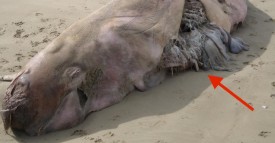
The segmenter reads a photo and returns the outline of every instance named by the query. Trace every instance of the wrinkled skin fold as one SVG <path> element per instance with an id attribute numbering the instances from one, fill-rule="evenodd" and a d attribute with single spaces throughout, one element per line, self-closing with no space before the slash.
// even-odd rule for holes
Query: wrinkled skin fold
<path id="1" fill-rule="evenodd" d="M 3 103 L 2 118 L 6 129 L 21 130 L 33 136 L 73 127 L 82 122 L 89 113 L 103 109 L 120 101 L 128 94 L 135 89 L 142 91 L 159 84 L 165 77 L 167 69 L 176 68 L 186 69 L 194 67 L 198 70 L 200 68 L 221 70 L 226 69 L 222 63 L 230 59 L 226 52 L 238 53 L 247 49 L 247 45 L 237 38 L 232 38 L 229 33 L 244 20 L 246 13 L 246 5 L 245 0 L 236 1 L 232 0 L 193 0 L 189 1 L 181 0 L 113 0 L 112 2 L 72 25 L 30 61 L 11 83 L 6 92 Z M 194 26 L 188 27 L 185 32 L 181 30 L 185 22 L 181 19 L 188 18 L 184 14 L 184 10 L 193 8 L 184 5 L 188 3 L 192 6 L 194 1 L 205 12 L 205 20 Z M 218 11 L 228 11 L 217 15 L 212 15 Z M 209 6 L 215 7 L 210 10 Z M 236 11 L 231 10 L 236 7 Z"/>

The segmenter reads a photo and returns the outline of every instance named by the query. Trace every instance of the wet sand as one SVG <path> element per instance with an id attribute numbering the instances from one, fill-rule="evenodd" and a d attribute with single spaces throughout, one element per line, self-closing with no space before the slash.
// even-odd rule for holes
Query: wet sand
<path id="1" fill-rule="evenodd" d="M 120 103 L 98 112 L 93 113 L 81 124 L 74 128 L 37 137 L 29 137 L 21 133 L 16 137 L 5 133 L 2 122 L 0 122 L 0 142 L 26 142 L 30 143 L 43 142 L 47 143 L 64 142 L 79 143 L 77 142 L 112 143 L 206 143 L 275 143 L 275 8 L 275 0 L 249 0 L 249 12 L 246 20 L 242 27 L 232 35 L 240 37 L 250 45 L 250 51 L 235 55 L 231 55 L 234 60 L 228 64 L 235 70 L 231 72 L 203 71 L 196 72 L 192 70 L 177 74 L 167 79 L 160 85 L 145 92 L 133 92 Z M 10 0 L 0 0 L 0 75 L 17 73 L 28 61 L 32 57 L 75 21 L 82 18 L 107 3 L 109 0 L 74 0 L 70 1 L 62 0 L 26 0 L 22 1 Z M 220 88 L 214 90 L 208 79 L 209 74 L 225 77 L 223 83 L 248 102 L 254 107 L 256 111 L 250 111 Z M 0 97 L 1 101 L 9 83 L 0 81 Z"/>

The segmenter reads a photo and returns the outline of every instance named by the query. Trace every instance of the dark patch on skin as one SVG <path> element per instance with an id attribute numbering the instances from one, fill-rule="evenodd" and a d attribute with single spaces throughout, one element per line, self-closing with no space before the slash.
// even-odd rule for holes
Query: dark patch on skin
<path id="1" fill-rule="evenodd" d="M 94 69 L 93 69 L 86 73 L 86 76 L 85 80 L 84 80 L 79 88 L 79 90 L 83 91 L 84 94 L 89 95 L 93 95 L 93 90 L 91 90 L 97 88 L 98 83 L 99 83 L 103 76 L 103 71 L 101 69 L 97 68 L 96 68 Z"/>

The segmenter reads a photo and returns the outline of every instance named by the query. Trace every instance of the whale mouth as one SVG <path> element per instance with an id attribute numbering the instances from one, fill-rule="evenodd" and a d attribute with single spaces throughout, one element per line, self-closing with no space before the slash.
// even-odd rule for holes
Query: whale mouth
<path id="1" fill-rule="evenodd" d="M 84 91 L 78 88 L 77 89 L 77 96 L 78 94 L 80 104 L 83 109 L 88 99 L 86 93 L 85 95 Z"/>

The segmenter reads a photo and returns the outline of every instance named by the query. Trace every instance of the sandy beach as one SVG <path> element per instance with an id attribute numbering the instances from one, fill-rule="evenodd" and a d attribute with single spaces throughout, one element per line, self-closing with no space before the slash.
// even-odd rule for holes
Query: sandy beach
<path id="1" fill-rule="evenodd" d="M 38 143 L 57 143 L 61 142 L 72 143 L 192 143 L 275 143 L 275 8 L 275 0 L 248 0 L 248 16 L 242 27 L 232 34 L 241 38 L 250 45 L 250 50 L 237 55 L 230 55 L 234 60 L 228 64 L 235 70 L 233 72 L 203 71 L 196 72 L 192 70 L 174 75 L 165 80 L 162 84 L 145 92 L 136 91 L 130 94 L 121 102 L 101 111 L 90 114 L 83 123 L 73 128 L 36 137 L 30 137 L 22 133 L 15 136 L 10 130 L 8 135 L 5 131 L 1 120 L 0 125 L 0 142 L 6 143 L 15 142 Z M 86 16 L 93 11 L 106 4 L 110 0 L 38 0 L 26 0 L 22 1 L 14 0 L 0 0 L 0 75 L 4 75 L 17 73 L 32 57 L 40 51 L 64 30 L 74 22 Z M 255 108 L 253 112 L 248 109 L 219 87 L 215 91 L 208 79 L 209 74 L 224 77 L 223 83 Z M 0 82 L 0 101 L 3 99 L 8 82 Z"/>

